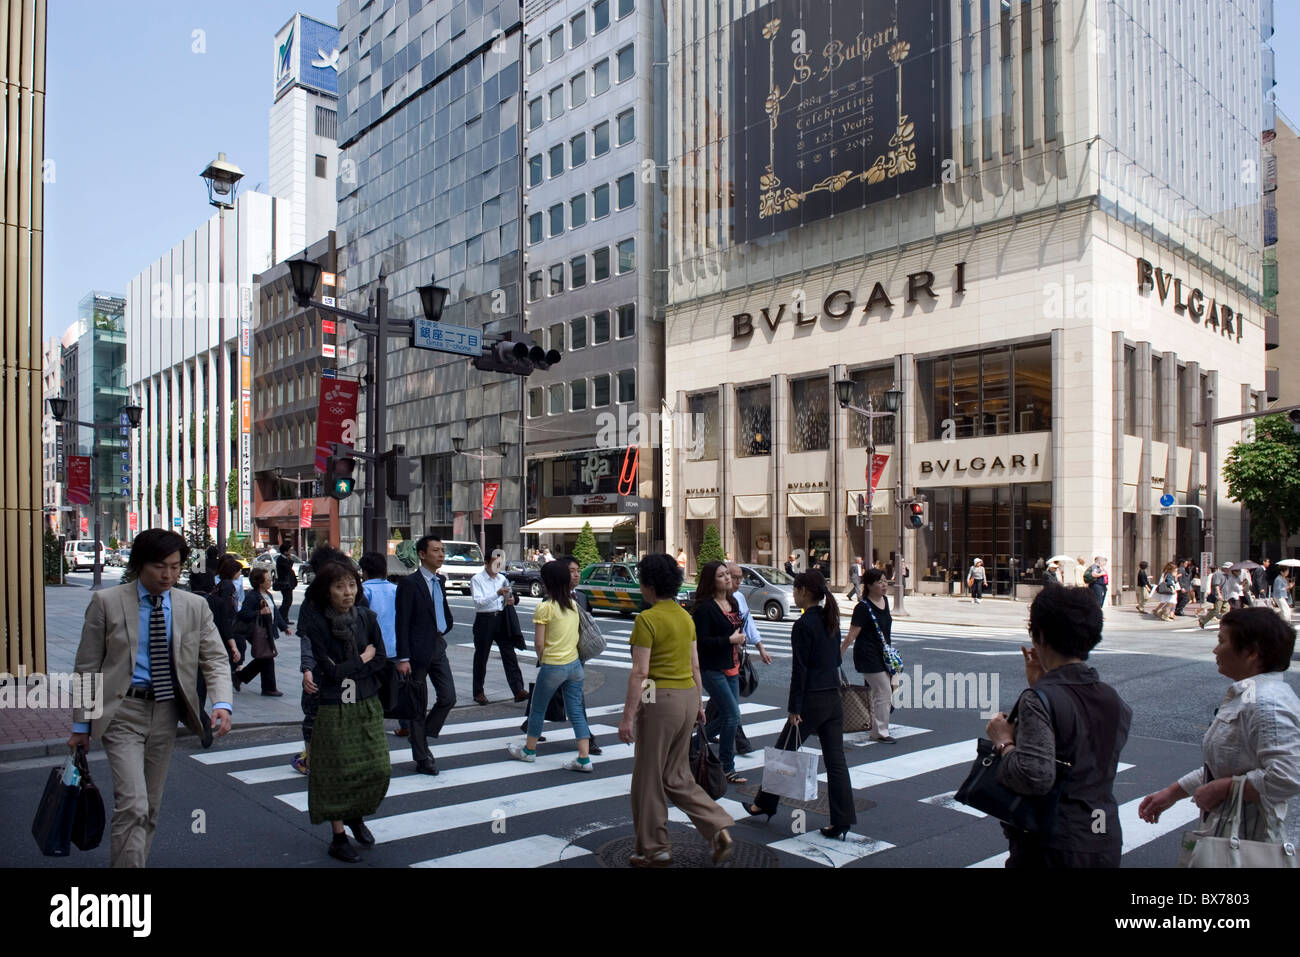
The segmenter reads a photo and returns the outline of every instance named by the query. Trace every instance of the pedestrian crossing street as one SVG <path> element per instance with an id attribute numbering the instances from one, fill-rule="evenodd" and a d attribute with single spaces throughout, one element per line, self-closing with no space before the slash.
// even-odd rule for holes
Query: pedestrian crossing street
<path id="1" fill-rule="evenodd" d="M 416 867 L 534 867 L 561 864 L 592 866 L 594 852 L 605 843 L 631 834 L 630 792 L 633 746 L 617 742 L 621 704 L 589 708 L 588 719 L 603 749 L 594 774 L 580 775 L 561 767 L 574 753 L 570 726 L 548 724 L 535 764 L 509 759 L 505 745 L 523 740 L 519 717 L 448 723 L 433 748 L 441 774 L 431 776 L 414 773 L 407 741 L 391 737 L 392 780 L 382 807 L 367 823 L 389 864 Z M 890 725 L 897 746 L 856 742 L 860 736 L 846 735 L 845 748 L 856 799 L 868 798 L 878 806 L 858 812 L 858 823 L 845 842 L 827 840 L 818 833 L 826 818 L 782 807 L 771 823 L 746 815 L 743 796 L 735 788 L 719 802 L 739 823 L 732 836 L 739 842 L 764 845 L 785 865 L 842 867 L 899 849 L 899 854 L 871 862 L 883 866 L 1000 867 L 1007 847 L 996 822 L 952 799 L 974 757 L 981 720 L 961 723 L 970 736 L 952 736 L 923 726 L 929 711 L 906 711 L 908 725 Z M 228 776 L 237 787 L 250 789 L 260 803 L 279 807 L 309 830 L 307 780 L 288 766 L 303 744 L 295 741 L 195 753 L 188 758 Z M 1141 796 L 1169 782 L 1163 778 L 1125 789 L 1120 809 L 1125 854 L 1165 837 L 1170 864 L 1177 854 L 1177 835 L 1196 819 L 1196 807 L 1188 800 L 1173 806 L 1155 826 L 1136 819 Z M 736 758 L 736 767 L 754 783 L 761 781 L 764 746 L 772 746 L 786 719 L 783 708 L 743 702 L 743 726 L 756 751 Z M 1121 764 L 1117 781 L 1136 785 L 1134 764 Z M 915 857 L 907 848 L 942 841 L 929 857 Z M 670 820 L 688 825 L 686 815 L 670 806 Z"/>

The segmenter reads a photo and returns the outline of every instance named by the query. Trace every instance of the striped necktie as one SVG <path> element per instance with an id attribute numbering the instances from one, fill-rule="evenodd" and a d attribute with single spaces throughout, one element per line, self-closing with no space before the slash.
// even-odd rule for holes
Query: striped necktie
<path id="1" fill-rule="evenodd" d="M 151 679 L 155 700 L 170 700 L 174 698 L 174 694 L 164 612 L 161 595 L 149 595 L 152 606 L 149 621 L 149 658 Z"/>

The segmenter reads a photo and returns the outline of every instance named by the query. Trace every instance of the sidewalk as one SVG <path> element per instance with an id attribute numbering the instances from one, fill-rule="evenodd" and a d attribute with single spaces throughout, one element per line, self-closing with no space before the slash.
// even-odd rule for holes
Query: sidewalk
<path id="1" fill-rule="evenodd" d="M 977 605 L 968 597 L 956 597 L 907 594 L 904 603 L 907 622 L 917 624 L 936 624 L 970 627 L 974 629 L 994 627 L 1027 627 L 1030 602 L 986 597 Z M 1133 604 L 1119 606 L 1108 604 L 1103 611 L 1106 624 L 1115 628 L 1142 628 L 1155 632 L 1179 630 L 1197 624 L 1191 609 L 1201 607 L 1195 603 L 1188 606 L 1188 613 L 1170 623 L 1139 612 Z M 841 591 L 837 598 L 842 617 L 851 616 L 855 602 L 848 600 Z M 892 589 L 887 596 L 892 609 L 895 602 Z M 1154 608 L 1154 603 L 1148 601 L 1148 608 Z"/>

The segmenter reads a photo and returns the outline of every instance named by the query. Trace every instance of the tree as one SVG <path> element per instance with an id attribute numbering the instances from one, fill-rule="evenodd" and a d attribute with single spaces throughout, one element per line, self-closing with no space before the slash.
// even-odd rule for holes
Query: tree
<path id="1" fill-rule="evenodd" d="M 1251 538 L 1253 542 L 1278 541 L 1284 543 L 1291 533 L 1300 528 L 1300 437 L 1293 430 L 1286 416 L 1278 414 L 1255 419 L 1253 441 L 1237 443 L 1228 451 L 1222 472 L 1228 487 L 1228 498 L 1247 507 L 1251 516 Z"/>
<path id="2" fill-rule="evenodd" d="M 247 560 L 255 558 L 255 552 L 251 536 L 243 533 L 234 532 L 227 537 L 227 552 L 234 554 Z"/>
<path id="3" fill-rule="evenodd" d="M 574 547 L 573 554 L 581 569 L 602 561 L 595 538 L 589 522 L 585 522 Z"/>
<path id="4" fill-rule="evenodd" d="M 705 564 L 712 561 L 725 561 L 726 557 L 721 544 L 719 531 L 715 525 L 711 524 L 706 527 L 697 561 L 697 582 Z"/>
<path id="5" fill-rule="evenodd" d="M 210 545 L 214 544 L 207 521 L 207 509 L 203 507 L 192 507 L 191 512 L 191 518 L 186 530 L 185 537 L 192 551 L 199 553 L 204 552 Z"/>
<path id="6" fill-rule="evenodd" d="M 63 561 L 62 550 L 58 539 L 48 527 L 44 530 L 43 543 L 43 575 L 46 583 L 56 583 L 60 582 Z"/>
<path id="7" fill-rule="evenodd" d="M 239 494 L 240 490 L 239 486 L 237 470 L 232 469 L 229 474 L 227 485 L 227 497 L 229 506 L 232 511 L 238 509 L 239 505 Z"/>

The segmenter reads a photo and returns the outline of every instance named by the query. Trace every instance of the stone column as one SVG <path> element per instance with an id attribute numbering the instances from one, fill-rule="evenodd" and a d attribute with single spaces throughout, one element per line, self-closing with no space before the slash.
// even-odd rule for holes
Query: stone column
<path id="1" fill-rule="evenodd" d="M 773 549 L 772 562 L 774 567 L 781 568 L 788 553 L 785 523 L 785 500 L 784 489 L 785 479 L 784 460 L 789 441 L 789 377 L 783 374 L 771 376 L 771 393 L 773 397 L 773 451 L 770 471 L 769 487 L 771 492 L 770 513 Z"/>
<path id="2" fill-rule="evenodd" d="M 718 522 L 721 544 L 724 552 L 730 554 L 734 544 L 733 509 L 732 494 L 734 485 L 732 465 L 735 459 L 738 423 L 736 413 L 736 384 L 728 382 L 719 386 L 719 515 Z"/>
<path id="3" fill-rule="evenodd" d="M 1062 480 L 1065 450 L 1065 437 L 1064 420 L 1066 399 L 1065 380 L 1064 331 L 1058 328 L 1051 331 L 1051 457 L 1053 474 L 1051 484 L 1051 508 L 1052 554 L 1063 553 L 1065 544 L 1065 494 Z M 901 435 L 897 439 L 901 444 Z"/>
<path id="4" fill-rule="evenodd" d="M 1163 488 L 1163 493 L 1177 494 L 1178 450 L 1177 354 L 1170 351 L 1161 354 L 1162 364 L 1163 390 L 1166 400 L 1164 408 L 1153 410 L 1153 416 L 1158 416 L 1169 448 Z M 1171 559 L 1177 556 L 1177 517 L 1187 513 L 1178 512 L 1165 522 L 1165 533 L 1161 542 L 1157 543 L 1163 554 Z"/>
<path id="5" fill-rule="evenodd" d="M 1110 574 L 1113 583 L 1122 583 L 1124 579 L 1123 501 L 1125 461 L 1124 424 L 1126 404 L 1131 399 L 1126 393 L 1127 385 L 1124 373 L 1125 341 L 1123 332 L 1115 332 L 1111 334 L 1112 352 L 1112 381 L 1111 388 L 1113 400 L 1111 423 L 1112 432 L 1111 517 L 1111 565 Z M 1141 475 L 1139 475 L 1138 508 L 1141 509 Z M 1142 517 L 1140 512 L 1135 520 L 1135 524 L 1140 525 Z M 1091 562 L 1092 555 L 1085 555 L 1085 561 Z M 1143 377 L 1139 376 L 1139 397 Z M 1140 414 L 1143 405 L 1138 401 L 1137 408 Z"/>
<path id="6" fill-rule="evenodd" d="M 1152 534 L 1152 445 L 1155 422 L 1159 411 L 1153 408 L 1153 394 L 1151 370 L 1151 345 L 1147 342 L 1139 342 L 1135 351 L 1136 382 L 1135 411 L 1136 426 L 1142 445 L 1135 510 L 1135 526 L 1137 541 L 1137 560 L 1146 560 L 1152 565 L 1152 570 L 1163 567 L 1164 559 L 1163 539 L 1159 540 Z"/>

